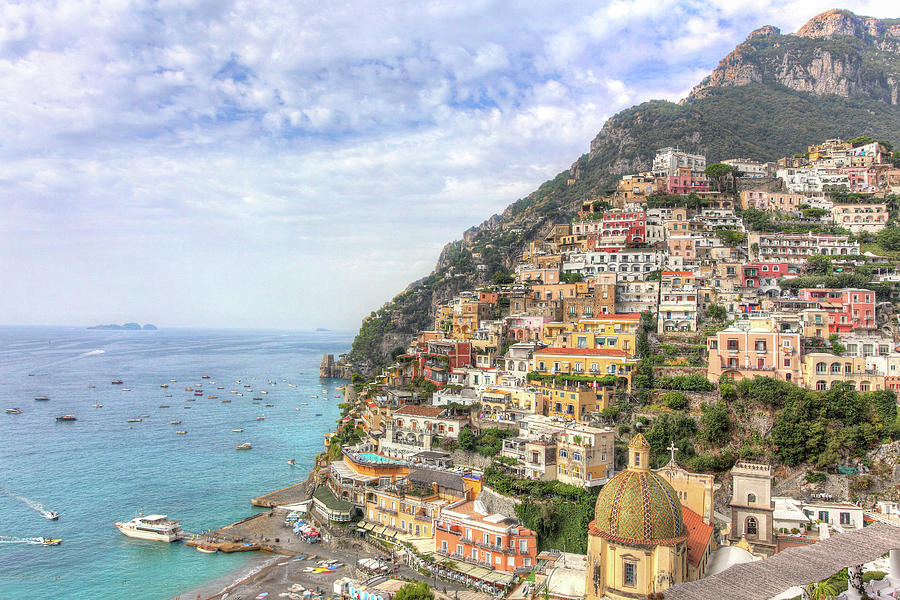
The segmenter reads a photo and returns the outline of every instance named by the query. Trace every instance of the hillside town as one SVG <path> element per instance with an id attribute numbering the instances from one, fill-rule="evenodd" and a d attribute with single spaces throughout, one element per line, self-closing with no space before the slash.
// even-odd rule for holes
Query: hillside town
<path id="1" fill-rule="evenodd" d="M 319 517 L 350 527 L 372 547 L 433 577 L 502 598 L 723 598 L 740 565 L 744 586 L 773 579 L 765 570 L 785 550 L 821 565 L 820 585 L 834 585 L 846 598 L 889 597 L 900 584 L 900 528 L 897 487 L 900 450 L 896 392 L 900 387 L 900 332 L 895 305 L 900 287 L 899 170 L 889 143 L 861 138 L 827 140 L 770 164 L 737 157 L 708 165 L 705 157 L 675 148 L 658 149 L 651 171 L 624 175 L 606 195 L 585 199 L 573 221 L 555 224 L 527 246 L 514 270 L 493 273 L 492 284 L 463 292 L 437 308 L 432 327 L 392 353 L 393 362 L 369 379 L 354 375 L 338 430 L 326 436 L 314 501 Z M 799 573 L 741 598 L 812 597 L 808 582 Z"/>

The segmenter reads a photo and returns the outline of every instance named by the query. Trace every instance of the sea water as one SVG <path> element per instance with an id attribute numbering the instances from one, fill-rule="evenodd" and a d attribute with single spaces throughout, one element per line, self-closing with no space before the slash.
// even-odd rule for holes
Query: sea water
<path id="1" fill-rule="evenodd" d="M 333 429 L 340 412 L 337 386 L 346 382 L 318 378 L 318 367 L 322 354 L 346 352 L 352 339 L 349 333 L 191 330 L 119 331 L 40 327 L 0 327 L 0 495 L 0 597 L 168 599 L 244 565 L 251 554 L 203 554 L 178 542 L 170 544 L 132 539 L 119 533 L 112 522 L 131 520 L 140 509 L 180 520 L 184 530 L 192 533 L 223 526 L 255 512 L 249 499 L 305 479 L 316 455 L 323 447 L 323 434 Z M 33 537 L 62 538 L 61 546 L 46 547 L 13 540 Z M 60 513 L 59 521 L 46 520 L 35 505 Z M 56 422 L 55 416 L 72 413 L 76 422 Z M 251 442 L 251 451 L 235 451 L 235 444 Z M 202 397 L 184 390 L 202 383 Z M 5 414 L 3 408 L 22 408 L 22 415 Z M 49 402 L 34 401 L 36 396 L 49 396 Z M 126 420 L 150 415 L 135 424 Z"/>

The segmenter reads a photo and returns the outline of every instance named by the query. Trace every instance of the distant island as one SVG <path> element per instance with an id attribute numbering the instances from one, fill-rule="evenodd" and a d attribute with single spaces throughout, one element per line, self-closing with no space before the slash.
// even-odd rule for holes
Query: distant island
<path id="1" fill-rule="evenodd" d="M 319 332 L 330 332 L 331 330 L 323 328 L 318 328 L 314 331 Z"/>
<path id="2" fill-rule="evenodd" d="M 148 323 L 142 326 L 137 323 L 126 323 L 122 325 L 114 324 L 97 325 L 89 327 L 87 329 L 98 330 L 125 330 L 138 331 L 142 330 L 149 331 L 153 331 L 158 330 L 156 326 Z"/>

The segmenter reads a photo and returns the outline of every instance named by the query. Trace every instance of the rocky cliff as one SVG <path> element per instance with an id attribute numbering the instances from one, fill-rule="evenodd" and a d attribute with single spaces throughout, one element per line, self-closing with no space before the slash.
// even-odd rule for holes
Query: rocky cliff
<path id="1" fill-rule="evenodd" d="M 880 20 L 857 16 L 846 11 L 830 11 L 816 17 L 795 34 L 783 35 L 771 25 L 756 30 L 680 103 L 653 100 L 622 111 L 608 120 L 590 144 L 590 151 L 532 193 L 464 233 L 461 240 L 445 245 L 433 273 L 410 286 L 365 319 L 343 366 L 356 372 L 369 373 L 410 341 L 418 330 L 432 328 L 435 308 L 459 292 L 490 281 L 494 274 L 509 272 L 525 247 L 552 223 L 570 220 L 582 201 L 602 195 L 621 175 L 649 169 L 656 150 L 669 145 L 704 153 L 711 162 L 740 156 L 766 161 L 804 150 L 809 144 L 833 137 L 847 138 L 863 134 L 900 143 L 900 106 L 897 101 L 900 20 Z"/>
<path id="2" fill-rule="evenodd" d="M 794 34 L 783 35 L 777 27 L 767 26 L 752 32 L 745 41 L 721 61 L 714 71 L 693 89 L 687 101 L 703 97 L 711 90 L 725 86 L 743 86 L 751 84 L 778 84 L 790 89 L 820 95 L 833 94 L 846 98 L 861 94 L 878 101 L 896 105 L 900 102 L 900 22 L 859 16 L 844 10 L 831 10 L 816 16 Z"/>

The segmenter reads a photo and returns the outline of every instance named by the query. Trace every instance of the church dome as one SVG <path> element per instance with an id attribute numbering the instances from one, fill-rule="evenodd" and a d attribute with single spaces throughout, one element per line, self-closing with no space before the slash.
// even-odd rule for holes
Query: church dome
<path id="1" fill-rule="evenodd" d="M 684 537 L 682 507 L 675 491 L 666 480 L 649 469 L 649 444 L 641 433 L 634 437 L 629 445 L 629 467 L 615 476 L 603 487 L 597 499 L 592 533 L 613 540 L 627 543 L 656 545 L 665 541 L 673 541 Z"/>

